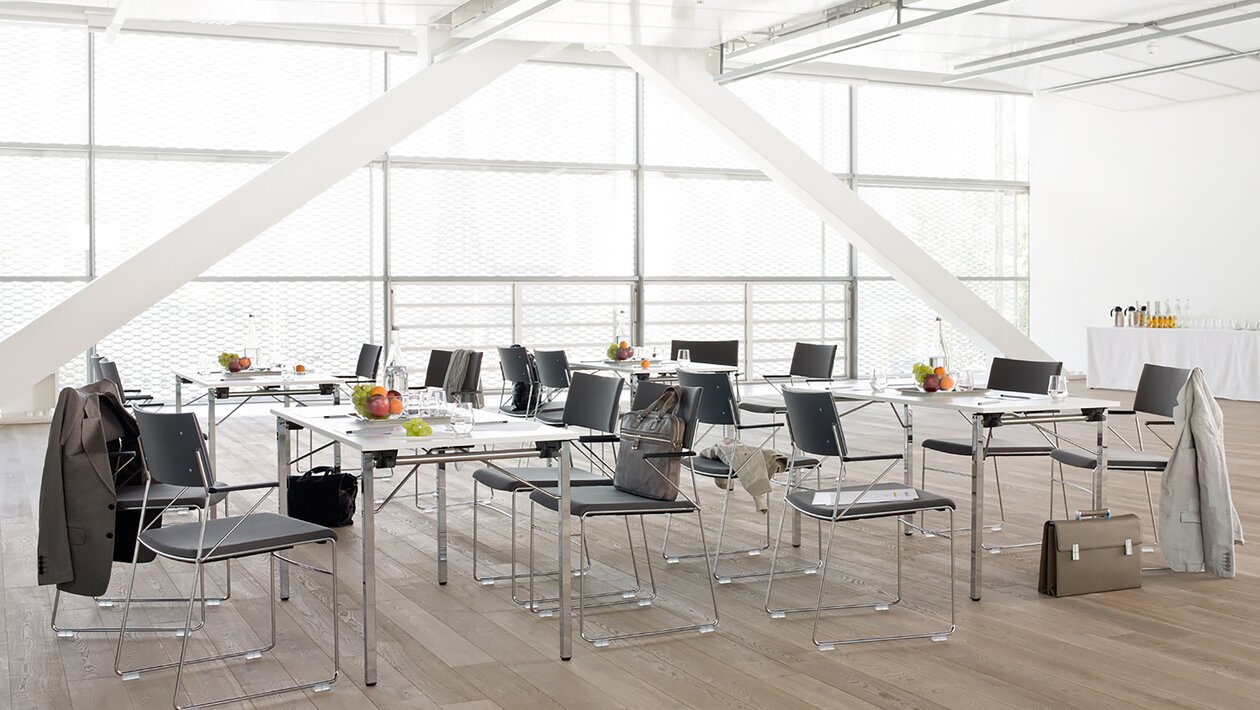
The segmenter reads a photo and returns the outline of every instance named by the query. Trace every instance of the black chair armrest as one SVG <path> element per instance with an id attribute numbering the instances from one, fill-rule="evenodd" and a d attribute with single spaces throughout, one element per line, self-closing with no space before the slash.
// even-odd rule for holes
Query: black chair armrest
<path id="1" fill-rule="evenodd" d="M 581 443 L 616 443 L 621 440 L 619 436 L 614 434 L 601 434 L 597 435 L 581 435 L 578 440 Z"/>
<path id="2" fill-rule="evenodd" d="M 1108 415 L 1134 415 L 1137 413 L 1131 409 L 1110 409 L 1106 411 Z"/>
<path id="3" fill-rule="evenodd" d="M 862 462 L 888 460 L 896 460 L 904 458 L 904 453 L 891 453 L 887 454 L 877 454 L 848 456 L 844 457 L 844 462 Z"/>
<path id="4" fill-rule="evenodd" d="M 735 430 L 741 430 L 776 428 L 783 426 L 783 422 L 771 422 L 767 423 L 746 425 L 736 425 Z"/>
<path id="5" fill-rule="evenodd" d="M 1155 421 L 1150 421 L 1143 423 L 1147 426 L 1174 426 L 1176 421 L 1170 420 L 1157 420 Z"/>
<path id="6" fill-rule="evenodd" d="M 279 481 L 268 481 L 264 482 L 260 482 L 232 485 L 212 484 L 207 491 L 212 494 L 223 493 L 270 488 L 275 488 L 279 486 Z"/>
<path id="7" fill-rule="evenodd" d="M 792 379 L 794 376 L 787 374 L 781 374 L 777 375 L 762 375 L 762 378 L 766 380 L 779 379 Z"/>
<path id="8" fill-rule="evenodd" d="M 692 457 L 697 456 L 696 452 L 688 450 L 683 451 L 648 453 L 643 455 L 643 459 L 683 458 Z"/>

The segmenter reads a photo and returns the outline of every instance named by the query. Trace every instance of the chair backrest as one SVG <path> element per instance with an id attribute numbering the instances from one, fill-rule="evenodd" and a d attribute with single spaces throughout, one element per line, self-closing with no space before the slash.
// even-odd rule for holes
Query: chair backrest
<path id="1" fill-rule="evenodd" d="M 689 349 L 692 362 L 739 367 L 739 340 L 706 341 L 671 340 L 671 359 L 676 360 L 680 349 Z"/>
<path id="2" fill-rule="evenodd" d="M 209 459 L 196 414 L 190 412 L 176 413 L 156 413 L 137 408 L 134 414 L 140 433 L 140 442 L 145 462 L 153 480 L 158 483 L 195 488 L 203 488 L 213 481 L 213 474 L 209 469 Z"/>
<path id="3" fill-rule="evenodd" d="M 116 389 L 120 401 L 124 400 L 124 386 L 116 363 L 105 358 L 99 359 L 99 366 L 102 377 L 112 383 Z"/>
<path id="4" fill-rule="evenodd" d="M 616 432 L 619 411 L 619 403 L 624 381 L 621 377 L 602 376 L 591 373 L 578 372 L 573 374 L 571 383 L 566 397 L 562 420 L 566 425 L 582 427 L 606 433 Z"/>
<path id="5" fill-rule="evenodd" d="M 378 374 L 380 358 L 383 346 L 364 343 L 361 347 L 356 367 L 355 374 L 357 378 L 365 380 L 375 380 Z"/>
<path id="6" fill-rule="evenodd" d="M 1061 374 L 1062 370 L 1062 362 L 1020 360 L 997 357 L 992 362 L 987 385 L 987 389 L 1043 395 L 1047 393 L 1050 377 Z"/>
<path id="7" fill-rule="evenodd" d="M 562 389 L 570 387 L 570 379 L 567 355 L 564 350 L 544 351 L 535 351 L 535 358 L 539 384 L 545 387 L 555 389 Z"/>
<path id="8" fill-rule="evenodd" d="M 680 400 L 679 415 L 684 421 L 684 435 L 682 444 L 684 449 L 691 449 L 698 429 L 698 423 L 700 408 L 703 398 L 703 391 L 697 387 L 681 386 L 682 395 Z M 632 410 L 642 410 L 649 406 L 661 396 L 670 385 L 657 382 L 642 381 L 637 385 L 631 407 Z"/>
<path id="9" fill-rule="evenodd" d="M 499 347 L 498 352 L 501 365 L 504 382 L 535 384 L 534 369 L 530 365 L 529 353 L 525 347 L 518 345 L 507 347 Z"/>
<path id="10" fill-rule="evenodd" d="M 837 345 L 829 345 L 798 342 L 795 346 L 789 372 L 792 376 L 808 378 L 825 379 L 831 378 L 834 372 L 835 360 Z"/>
<path id="11" fill-rule="evenodd" d="M 699 372 L 679 370 L 677 374 L 680 385 L 687 387 L 697 387 L 705 392 L 700 408 L 699 421 L 704 424 L 715 425 L 736 425 L 740 424 L 738 405 L 731 379 L 726 373 Z"/>
<path id="12" fill-rule="evenodd" d="M 847 456 L 847 446 L 832 394 L 824 390 L 789 388 L 783 389 L 788 429 L 793 445 L 804 453 L 816 456 Z"/>
<path id="13" fill-rule="evenodd" d="M 481 386 L 481 372 L 483 357 L 484 354 L 480 351 L 472 351 L 468 358 L 465 377 L 462 389 L 463 392 L 473 393 L 480 392 Z"/>
<path id="14" fill-rule="evenodd" d="M 452 351 L 435 349 L 431 351 L 429 360 L 426 371 L 424 386 L 426 387 L 443 388 L 452 355 Z"/>
<path id="15" fill-rule="evenodd" d="M 1171 418 L 1177 403 L 1178 395 L 1191 374 L 1191 370 L 1187 369 L 1148 364 L 1144 365 L 1136 391 L 1133 408 L 1135 411 L 1158 416 Z"/>

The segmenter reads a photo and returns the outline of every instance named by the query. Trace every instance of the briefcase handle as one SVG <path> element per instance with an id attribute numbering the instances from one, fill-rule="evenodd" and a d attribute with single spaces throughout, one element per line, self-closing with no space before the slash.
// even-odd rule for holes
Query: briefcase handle
<path id="1" fill-rule="evenodd" d="M 1110 509 L 1098 509 L 1100 510 L 1077 511 L 1075 518 L 1077 520 L 1092 518 L 1098 518 L 1109 519 L 1112 517 Z"/>

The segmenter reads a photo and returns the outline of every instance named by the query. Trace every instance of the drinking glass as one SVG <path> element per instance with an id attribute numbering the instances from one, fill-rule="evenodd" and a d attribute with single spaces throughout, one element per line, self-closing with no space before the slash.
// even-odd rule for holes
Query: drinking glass
<path id="1" fill-rule="evenodd" d="M 288 362 L 283 362 L 279 367 L 282 379 L 286 381 L 291 381 L 294 377 L 294 365 Z"/>
<path id="2" fill-rule="evenodd" d="M 872 371 L 870 378 L 870 387 L 873 392 L 879 393 L 884 391 L 887 387 L 887 375 L 885 371 L 880 369 L 877 369 Z"/>
<path id="3" fill-rule="evenodd" d="M 1048 389 L 1048 394 L 1052 400 L 1062 400 L 1066 398 L 1068 394 L 1068 388 L 1067 377 L 1062 375 L 1055 375 L 1050 377 Z"/>
<path id="4" fill-rule="evenodd" d="M 974 387 L 974 379 L 971 370 L 961 370 L 955 374 L 955 390 L 962 392 L 971 391 Z"/>
<path id="5" fill-rule="evenodd" d="M 424 395 L 417 393 L 410 393 L 405 395 L 404 400 L 404 410 L 408 416 L 413 417 L 421 415 L 424 408 L 423 404 Z"/>
<path id="6" fill-rule="evenodd" d="M 450 421 L 452 429 L 456 435 L 467 435 L 473 430 L 474 424 L 474 408 L 472 402 L 462 402 L 455 405 L 450 414 Z"/>
<path id="7" fill-rule="evenodd" d="M 687 366 L 691 364 L 691 355 L 690 350 L 685 348 L 679 350 L 677 354 L 677 361 L 679 366 Z"/>

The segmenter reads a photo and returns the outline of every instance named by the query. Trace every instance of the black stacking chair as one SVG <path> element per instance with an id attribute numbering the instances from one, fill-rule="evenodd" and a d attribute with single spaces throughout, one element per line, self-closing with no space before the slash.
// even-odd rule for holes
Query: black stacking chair
<path id="1" fill-rule="evenodd" d="M 1136 471 L 1143 474 L 1155 543 L 1158 544 L 1158 523 L 1154 506 L 1150 480 L 1151 474 L 1162 474 L 1167 464 L 1172 444 L 1158 434 L 1154 427 L 1173 425 L 1172 417 L 1177 404 L 1178 396 L 1191 374 L 1191 370 L 1150 364 L 1144 364 L 1131 410 L 1111 410 L 1108 415 L 1133 415 L 1136 433 L 1136 447 L 1112 427 L 1111 431 L 1124 443 L 1126 448 L 1109 447 L 1107 453 L 1107 471 Z M 1091 489 L 1064 482 L 1063 464 L 1076 468 L 1093 470 L 1097 463 L 1097 452 L 1062 436 L 1071 446 L 1054 449 L 1050 454 L 1051 459 L 1059 464 L 1059 481 L 1063 496 L 1065 516 L 1068 510 L 1065 486 L 1070 485 L 1087 491 Z M 1147 449 L 1143 436 L 1143 427 L 1147 429 L 1169 449 L 1164 451 Z M 1143 415 L 1163 418 L 1143 421 Z M 1051 495 L 1051 517 L 1053 517 L 1053 495 Z"/>
<path id="2" fill-rule="evenodd" d="M 918 489 L 908 489 L 904 485 L 881 482 L 885 476 L 901 464 L 903 453 L 852 455 L 849 451 L 832 394 L 826 391 L 785 388 L 783 392 L 794 452 L 817 457 L 820 463 L 815 469 L 815 487 L 804 486 L 808 479 L 793 481 L 786 494 L 766 592 L 765 609 L 774 618 L 783 618 L 792 613 L 814 613 L 812 641 L 821 650 L 833 650 L 837 645 L 885 640 L 921 638 L 943 641 L 955 630 L 954 540 L 950 537 L 950 627 L 944 631 L 825 640 L 820 638 L 819 628 L 822 610 L 869 608 L 881 611 L 901 602 L 902 572 L 901 546 L 903 536 L 900 523 L 894 525 L 896 552 L 897 586 L 895 595 L 884 602 L 823 605 L 828 565 L 838 523 L 903 516 L 927 510 L 949 511 L 951 528 L 955 506 L 953 500 Z M 772 606 L 774 584 L 784 524 L 789 508 L 801 514 L 830 524 L 825 550 L 822 554 L 817 599 L 813 607 L 779 608 Z M 889 461 L 876 478 L 867 484 L 844 485 L 849 463 Z M 873 492 L 897 490 L 914 491 L 913 496 L 898 500 L 862 500 Z M 840 463 L 835 485 L 823 485 L 822 462 L 836 458 Z M 815 500 L 818 493 L 833 493 L 835 502 Z M 842 493 L 854 496 L 852 501 L 841 500 Z"/>
<path id="3" fill-rule="evenodd" d="M 537 467 L 505 467 L 489 464 L 473 473 L 474 500 L 478 497 L 480 485 L 508 495 L 511 501 L 510 510 L 504 510 L 478 500 L 473 507 L 473 578 L 486 587 L 505 580 L 513 580 L 513 599 L 519 603 L 526 603 L 517 597 L 515 580 L 525 576 L 516 573 L 517 494 L 531 490 L 558 486 L 559 469 L 555 466 Z M 590 373 L 574 373 L 568 397 L 564 404 L 562 426 L 588 429 L 592 434 L 582 436 L 575 446 L 597 471 L 571 467 L 570 486 L 611 485 L 611 470 L 590 446 L 595 443 L 616 441 L 613 435 L 617 428 L 620 398 L 624 382 L 623 378 L 603 376 Z M 508 516 L 511 522 L 511 574 L 497 576 L 478 576 L 479 548 L 478 539 L 480 509 L 486 509 Z"/>
<path id="4" fill-rule="evenodd" d="M 625 605 L 650 606 L 657 596 L 644 520 L 645 516 L 693 513 L 700 519 L 701 512 L 696 495 L 697 488 L 694 472 L 691 468 L 691 496 L 685 494 L 680 484 L 677 499 L 670 501 L 648 498 L 624 491 L 613 485 L 575 487 L 570 490 L 570 514 L 579 518 L 579 535 L 585 546 L 587 518 L 616 516 L 625 518 L 629 535 L 629 517 L 639 517 L 651 591 L 646 597 L 623 591 L 609 593 L 621 598 L 599 606 Z M 708 566 L 713 615 L 696 624 L 595 637 L 589 635 L 585 626 L 586 599 L 585 580 L 588 574 L 583 573 L 578 576 L 578 602 L 579 630 L 582 638 L 600 647 L 609 645 L 612 641 L 694 631 L 704 634 L 714 631 L 718 622 L 716 590 L 713 581 L 711 560 L 708 556 L 703 521 L 699 520 L 702 544 Z M 686 459 L 695 455 L 691 448 L 695 439 L 702 394 L 698 388 L 676 386 L 680 394 L 679 416 L 684 420 L 683 442 L 680 450 L 659 455 Z M 534 600 L 533 522 L 537 505 L 559 513 L 559 491 L 555 488 L 540 488 L 531 492 L 530 579 L 530 599 Z M 661 383 L 643 382 L 637 386 L 632 409 L 645 409 L 667 390 Z M 639 571 L 632 543 L 629 550 L 637 581 Z M 634 442 L 622 442 L 621 447 L 632 446 Z"/>
<path id="5" fill-rule="evenodd" d="M 1062 373 L 1062 362 L 1018 360 L 998 357 L 992 361 L 986 388 L 991 391 L 1032 394 L 1042 396 L 1047 394 L 1050 377 Z M 998 462 L 999 458 L 1048 456 L 1057 444 L 1050 438 L 1041 433 L 1041 438 L 1027 437 L 1023 440 L 994 435 L 994 429 L 988 429 L 984 446 L 986 460 L 992 461 L 999 507 L 999 522 L 986 526 L 990 531 L 1000 531 L 1005 523 L 1004 504 Z M 928 470 L 970 478 L 971 473 L 929 466 L 927 452 L 933 451 L 941 454 L 971 458 L 973 452 L 970 437 L 955 438 L 930 438 L 922 441 L 921 487 L 926 487 L 926 474 Z M 984 549 L 994 553 L 1009 549 L 1039 546 L 1041 542 L 1026 542 L 1003 545 L 985 545 Z M 936 534 L 950 535 L 970 529 L 925 532 Z"/>
<path id="6" fill-rule="evenodd" d="M 102 358 L 97 361 L 102 377 L 112 383 L 116 389 L 119 397 L 124 405 L 132 407 L 158 407 L 165 406 L 161 403 L 153 401 L 153 396 L 145 393 L 138 389 L 129 389 L 125 387 L 116 363 L 108 358 Z"/>
<path id="7" fill-rule="evenodd" d="M 259 488 L 268 490 L 244 515 L 160 527 L 146 526 L 137 537 L 134 557 L 139 558 L 142 548 L 164 558 L 193 565 L 192 583 L 187 598 L 187 609 L 178 660 L 141 668 L 122 669 L 123 650 L 138 564 L 133 563 L 114 664 L 115 672 L 127 681 L 152 671 L 176 667 L 173 702 L 177 709 L 253 699 L 299 690 L 327 691 L 337 678 L 339 662 L 338 589 L 336 574 L 336 533 L 330 529 L 278 514 L 255 512 L 279 482 L 271 481 L 231 486 L 215 484 L 206 447 L 195 413 L 162 414 L 140 411 L 136 413 L 144 459 L 149 465 L 152 482 L 203 492 L 202 507 L 209 508 L 211 495 Z M 275 560 L 292 561 L 280 554 L 299 545 L 328 542 L 332 567 L 326 571 L 298 561 L 293 566 L 331 575 L 333 654 L 332 675 L 326 679 L 183 706 L 179 705 L 182 676 L 187 665 L 236 658 L 256 658 L 276 645 L 276 620 Z M 268 556 L 269 564 L 271 622 L 269 643 L 262 647 L 189 660 L 187 650 L 197 586 L 206 563 L 264 554 Z M 150 503 L 147 490 L 142 505 L 141 519 L 147 518 Z"/>
<path id="8" fill-rule="evenodd" d="M 464 381 L 457 391 L 453 391 L 447 394 L 454 401 L 463 401 L 469 397 L 474 397 L 481 392 L 480 379 L 483 354 L 476 350 L 470 355 Z M 430 353 L 430 358 L 427 366 L 423 388 L 431 388 L 444 389 L 453 351 L 433 349 Z"/>
<path id="9" fill-rule="evenodd" d="M 127 414 L 103 405 L 102 416 L 111 419 L 113 428 L 121 433 L 121 438 L 108 442 L 111 471 L 115 487 L 115 530 L 114 561 L 148 563 L 156 556 L 146 550 L 137 558 L 134 554 L 134 541 L 143 523 L 141 513 L 145 501 L 146 485 L 141 482 L 145 469 L 139 449 L 136 425 Z M 202 507 L 208 500 L 202 488 L 185 488 L 159 483 L 150 483 L 147 487 L 149 504 L 154 510 L 195 511 L 198 521 L 207 513 Z M 59 638 L 71 638 L 82 633 L 119 633 L 119 626 L 63 626 L 58 623 L 62 592 L 59 588 L 55 593 L 50 626 Z M 229 598 L 231 593 L 231 563 L 225 563 L 226 575 L 225 593 L 220 597 L 206 597 L 204 578 L 201 585 L 202 613 L 192 630 L 199 630 L 205 621 L 204 605 L 217 605 Z M 215 515 L 216 507 L 221 503 L 224 516 L 228 514 L 227 492 L 209 495 L 210 515 Z M 187 602 L 183 597 L 138 597 L 131 600 L 138 604 Z M 134 633 L 179 631 L 181 627 L 157 626 L 153 627 L 132 627 L 129 631 Z M 124 603 L 125 599 L 102 596 L 93 599 L 99 607 L 106 608 Z M 73 442 L 57 442 L 55 446 L 62 447 L 80 445 Z M 50 432 L 50 436 L 59 436 L 59 432 Z"/>
<path id="10" fill-rule="evenodd" d="M 686 349 L 690 350 L 691 362 L 735 367 L 739 367 L 739 340 L 708 341 L 696 340 L 671 340 L 671 359 L 676 361 L 679 350 Z"/>
<path id="11" fill-rule="evenodd" d="M 563 402 L 555 402 L 556 398 L 570 387 L 569 365 L 566 352 L 562 350 L 555 351 L 535 351 L 539 387 L 541 391 L 540 402 L 536 415 L 538 420 L 547 424 L 558 425 L 562 424 L 565 406 Z"/>
<path id="12" fill-rule="evenodd" d="M 763 379 L 779 392 L 783 386 L 804 382 L 829 382 L 833 380 L 835 361 L 838 346 L 799 342 L 795 344 L 788 374 L 762 375 Z M 785 411 L 781 396 L 768 396 L 766 397 L 747 397 L 741 400 L 740 409 L 751 413 L 775 415 Z"/>
<path id="13" fill-rule="evenodd" d="M 337 377 L 356 383 L 361 382 L 372 382 L 376 380 L 379 370 L 382 350 L 382 346 L 364 343 L 361 346 L 354 374 L 350 375 L 338 375 Z"/>
<path id="14" fill-rule="evenodd" d="M 738 397 L 728 374 L 679 370 L 678 375 L 679 384 L 685 387 L 696 387 L 704 392 L 698 417 L 698 422 L 711 428 L 719 426 L 734 433 L 733 438 L 738 439 L 745 430 L 776 430 L 784 424 L 777 422 L 754 424 L 744 424 L 741 417 Z M 719 584 L 729 584 L 735 579 L 764 576 L 767 572 L 754 572 L 729 575 L 717 574 L 722 555 L 740 555 L 757 556 L 770 547 L 770 515 L 767 509 L 763 544 L 758 547 L 722 552 L 722 546 L 731 495 L 738 486 L 737 480 L 740 468 L 733 469 L 722 461 L 697 454 L 685 460 L 695 473 L 710 479 L 719 479 L 725 481 L 723 505 L 713 558 L 713 569 Z M 677 564 L 683 560 L 699 558 L 699 553 L 673 555 L 668 552 L 669 535 L 672 524 L 672 518 L 667 524 L 662 553 L 668 564 Z M 818 463 L 812 458 L 790 459 L 788 468 L 811 468 Z M 765 448 L 774 436 L 772 432 L 755 446 Z"/>
<path id="15" fill-rule="evenodd" d="M 530 418 L 535 415 L 538 406 L 540 391 L 537 369 L 527 349 L 518 345 L 498 348 L 503 382 L 501 389 L 499 409 L 502 413 L 515 417 Z M 523 409 L 515 405 L 514 397 L 509 397 L 509 386 L 514 390 L 521 386 L 527 390 L 526 402 Z"/>

